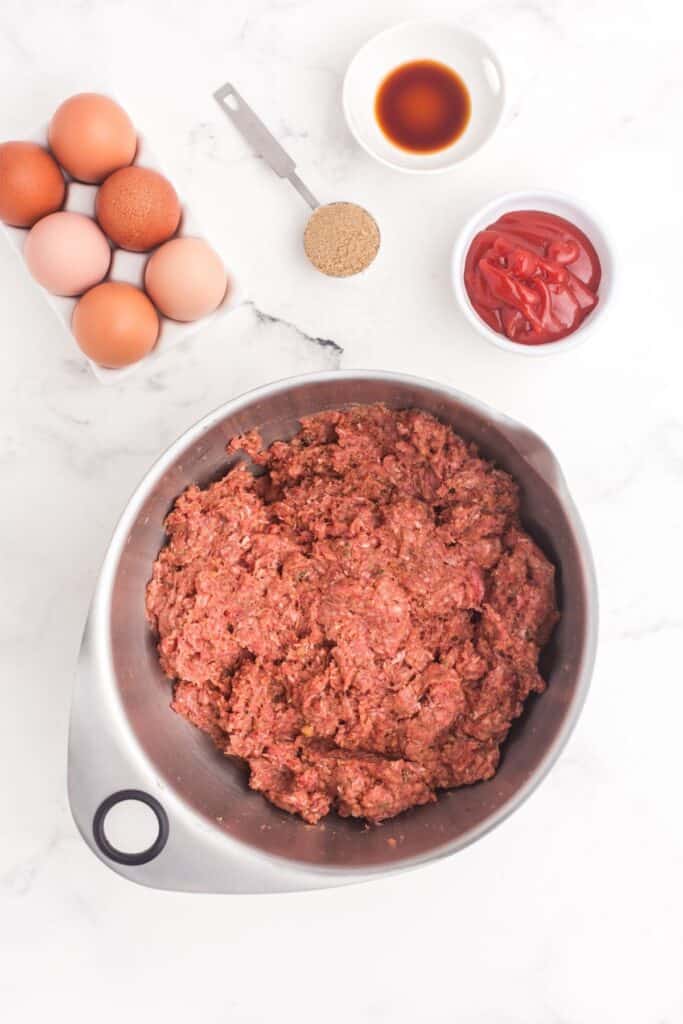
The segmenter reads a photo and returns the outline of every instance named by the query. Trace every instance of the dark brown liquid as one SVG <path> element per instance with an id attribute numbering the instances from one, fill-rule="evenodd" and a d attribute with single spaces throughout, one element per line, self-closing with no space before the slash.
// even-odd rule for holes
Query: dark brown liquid
<path id="1" fill-rule="evenodd" d="M 404 150 L 417 153 L 432 153 L 442 150 L 457 140 L 465 130 L 470 118 L 471 104 L 469 93 L 462 79 L 446 65 L 430 60 L 420 60 L 400 65 L 386 77 L 378 89 L 375 104 L 375 115 L 382 130 L 390 141 Z"/>

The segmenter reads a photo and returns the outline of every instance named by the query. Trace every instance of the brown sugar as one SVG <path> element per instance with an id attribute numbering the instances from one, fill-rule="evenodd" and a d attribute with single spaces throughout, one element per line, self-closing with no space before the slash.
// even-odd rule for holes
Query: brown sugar
<path id="1" fill-rule="evenodd" d="M 376 221 L 366 210 L 355 204 L 347 202 L 337 202 L 321 206 L 314 210 L 307 224 L 304 235 L 304 249 L 311 263 L 324 274 L 337 277 L 351 276 L 367 268 L 377 255 L 380 242 L 380 233 Z"/>

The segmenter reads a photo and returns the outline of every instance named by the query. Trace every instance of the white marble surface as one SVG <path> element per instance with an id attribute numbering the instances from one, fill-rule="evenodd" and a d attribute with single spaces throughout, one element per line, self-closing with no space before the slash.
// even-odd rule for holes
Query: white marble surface
<path id="1" fill-rule="evenodd" d="M 0 246 L 1 679 L 0 1012 L 6 1021 L 155 1019 L 218 1022 L 462 1021 L 471 1024 L 672 1024 L 682 1020 L 681 668 L 680 533 L 683 478 L 680 315 L 683 17 L 677 4 L 636 0 L 346 0 L 344 4 L 295 0 L 59 0 L 4 0 L 0 8 L 0 139 L 27 135 L 70 91 L 107 87 L 119 95 L 244 283 L 252 304 L 172 353 L 155 370 L 109 390 L 98 386 L 7 246 Z M 91 591 L 110 531 L 131 490 L 157 453 L 204 412 L 255 384 L 293 373 L 336 366 L 392 368 L 450 382 L 530 424 L 555 448 L 588 527 L 599 572 L 602 608 L 600 655 L 585 714 L 559 763 L 534 797 L 500 829 L 456 857 L 413 873 L 346 890 L 267 898 L 196 897 L 144 890 L 123 881 L 92 857 L 74 830 L 65 797 L 65 753 L 72 673 Z M 586 197 L 610 225 L 620 253 L 620 285 L 610 318 L 589 345 L 562 358 L 528 362 L 487 347 L 456 312 L 448 288 L 448 252 L 458 227 L 477 205 L 504 190 L 551 187 Z M 510 114 L 489 147 L 453 173 L 429 179 L 403 177 L 375 164 L 353 144 L 340 118 L 340 83 L 346 63 L 364 38 L 406 16 L 444 12 L 490 39 L 508 69 Z M 306 211 L 297 196 L 255 159 L 221 116 L 210 93 L 228 77 L 238 85 L 291 151 L 311 188 L 325 198 L 356 198 L 375 212 L 383 231 L 383 251 L 371 275 L 346 282 L 322 280 L 305 265 L 298 240 Z"/>

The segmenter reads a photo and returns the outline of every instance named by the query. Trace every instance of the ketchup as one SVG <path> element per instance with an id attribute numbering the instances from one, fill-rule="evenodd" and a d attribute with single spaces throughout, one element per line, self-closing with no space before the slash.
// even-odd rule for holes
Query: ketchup
<path id="1" fill-rule="evenodd" d="M 474 237 L 466 257 L 464 277 L 466 290 L 476 312 L 492 329 L 517 343 L 535 345 L 556 341 L 574 332 L 599 301 L 597 293 L 601 277 L 601 267 L 596 251 L 587 236 L 569 221 L 549 213 L 540 211 L 515 211 L 505 214 Z"/>

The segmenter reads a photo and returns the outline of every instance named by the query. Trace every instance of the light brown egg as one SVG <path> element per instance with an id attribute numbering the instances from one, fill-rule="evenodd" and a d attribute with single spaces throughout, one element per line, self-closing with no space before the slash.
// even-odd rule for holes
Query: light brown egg
<path id="1" fill-rule="evenodd" d="M 145 288 L 159 311 L 169 318 L 185 322 L 193 321 L 210 314 L 219 306 L 225 296 L 228 283 L 226 272 L 220 259 L 213 249 L 202 239 L 194 237 L 183 237 L 170 240 L 155 251 L 148 261 L 145 271 Z"/>
<path id="2" fill-rule="evenodd" d="M 44 148 L 35 143 L 22 141 L 11 141 L 0 144 L 0 219 L 10 225 L 23 228 L 30 227 L 42 217 L 60 209 L 63 203 L 65 194 L 65 181 L 57 163 Z"/>
<path id="3" fill-rule="evenodd" d="M 135 156 L 137 144 L 135 129 L 126 112 L 112 98 L 96 93 L 83 93 L 72 96 L 62 103 L 53 116 L 49 128 L 48 137 L 50 147 L 56 158 L 71 176 L 82 182 L 98 183 L 114 171 L 131 164 Z"/>
<path id="4" fill-rule="evenodd" d="M 181 209 L 177 194 L 168 179 L 157 172 L 148 168 L 133 166 L 117 171 L 105 180 L 98 192 L 96 202 L 96 216 L 102 228 L 114 243 L 124 249 L 137 252 L 147 251 L 166 241 L 175 234 L 180 221 Z"/>
<path id="5" fill-rule="evenodd" d="M 159 319 L 155 308 L 144 292 L 130 284 L 119 282 L 105 282 L 91 289 L 78 302 L 72 315 L 72 330 L 81 349 L 89 358 L 103 367 L 120 368 L 139 361 L 153 349 L 157 341 L 159 332 Z"/>

